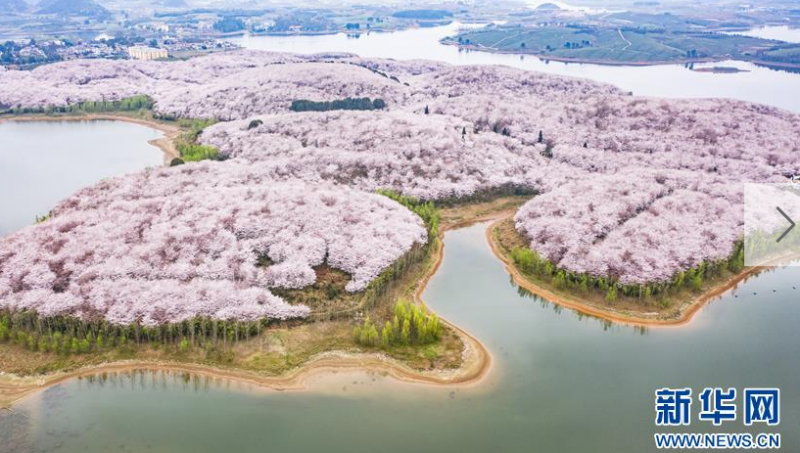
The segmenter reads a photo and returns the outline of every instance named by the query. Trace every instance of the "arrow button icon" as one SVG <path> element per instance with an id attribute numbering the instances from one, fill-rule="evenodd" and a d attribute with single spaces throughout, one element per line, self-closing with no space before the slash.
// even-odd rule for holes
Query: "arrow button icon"
<path id="1" fill-rule="evenodd" d="M 777 240 L 778 243 L 781 242 L 790 231 L 795 227 L 795 222 L 779 207 L 775 207 L 778 211 L 791 225 Z"/>

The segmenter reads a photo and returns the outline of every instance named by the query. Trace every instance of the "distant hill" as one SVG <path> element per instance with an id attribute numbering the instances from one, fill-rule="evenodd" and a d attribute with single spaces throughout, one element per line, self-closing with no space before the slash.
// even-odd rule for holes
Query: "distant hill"
<path id="1" fill-rule="evenodd" d="M 184 8 L 188 7 L 188 5 L 185 0 L 160 0 L 158 3 L 159 5 L 172 8 Z"/>
<path id="2" fill-rule="evenodd" d="M 428 20 L 440 20 L 448 17 L 452 17 L 452 13 L 446 10 L 424 9 L 420 9 L 418 10 L 404 10 L 393 13 L 393 16 L 397 18 L 407 19 Z"/>
<path id="3" fill-rule="evenodd" d="M 560 10 L 561 8 L 557 5 L 553 3 L 544 3 L 535 8 L 538 10 Z"/>
<path id="4" fill-rule="evenodd" d="M 92 16 L 96 17 L 109 15 L 109 11 L 105 8 L 92 0 L 43 0 L 37 4 L 38 10 L 37 12 L 41 14 L 54 14 L 70 16 Z"/>
<path id="5" fill-rule="evenodd" d="M 28 9 L 28 4 L 23 0 L 0 0 L 0 11 L 15 13 L 23 12 Z"/>

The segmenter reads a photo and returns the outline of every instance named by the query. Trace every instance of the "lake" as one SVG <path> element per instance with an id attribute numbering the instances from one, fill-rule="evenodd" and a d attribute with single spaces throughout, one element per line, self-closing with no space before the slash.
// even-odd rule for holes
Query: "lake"
<path id="1" fill-rule="evenodd" d="M 0 194 L 0 236 L 34 223 L 36 217 L 45 215 L 60 201 L 80 189 L 108 177 L 128 173 L 152 166 L 163 165 L 164 153 L 147 141 L 161 138 L 163 134 L 157 130 L 133 123 L 110 121 L 81 121 L 75 122 L 40 121 L 36 122 L 0 122 Z"/>
<path id="2" fill-rule="evenodd" d="M 637 67 L 568 63 L 541 60 L 537 57 L 461 50 L 456 47 L 438 44 L 440 39 L 456 34 L 460 27 L 480 27 L 480 25 L 464 25 L 456 22 L 445 26 L 411 29 L 390 33 L 374 33 L 362 34 L 357 38 L 342 34 L 306 36 L 244 36 L 229 40 L 246 48 L 307 54 L 326 52 L 349 52 L 365 57 L 399 59 L 427 59 L 459 65 L 476 64 L 499 64 L 523 69 L 584 78 L 613 84 L 636 95 L 675 98 L 698 98 L 717 97 L 738 99 L 771 105 L 800 113 L 800 75 L 761 67 L 746 62 L 728 61 L 695 65 L 695 68 L 720 66 L 734 67 L 747 72 L 729 73 L 694 72 L 683 65 L 668 65 Z"/>
<path id="3" fill-rule="evenodd" d="M 14 406 L 15 414 L 0 415 L 0 451 L 99 452 L 306 452 L 405 452 L 409 451 L 468 452 L 508 451 L 641 453 L 654 450 L 654 390 L 661 387 L 693 387 L 697 393 L 705 386 L 780 386 L 783 425 L 761 431 L 782 433 L 783 451 L 800 451 L 800 380 L 800 343 L 797 269 L 785 268 L 763 274 L 707 306 L 686 327 L 643 330 L 604 323 L 525 294 L 516 288 L 484 239 L 486 223 L 447 233 L 444 261 L 424 294 L 424 299 L 436 311 L 485 341 L 496 361 L 483 386 L 463 388 L 440 388 L 400 383 L 379 376 L 353 372 L 314 378 L 309 392 L 274 392 L 227 381 L 187 375 L 141 372 L 69 381 L 30 397 Z M 748 432 L 740 420 L 718 427 L 697 420 L 690 429 L 718 432 Z"/>
<path id="4" fill-rule="evenodd" d="M 794 43 L 800 43 L 800 28 L 793 28 L 783 25 L 785 26 L 767 26 L 754 28 L 750 30 L 731 33 L 756 37 L 766 39 L 771 39 Z"/>

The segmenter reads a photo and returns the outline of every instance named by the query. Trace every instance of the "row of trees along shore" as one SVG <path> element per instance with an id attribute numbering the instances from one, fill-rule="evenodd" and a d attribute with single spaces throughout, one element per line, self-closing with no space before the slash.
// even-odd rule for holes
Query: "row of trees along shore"
<path id="1" fill-rule="evenodd" d="M 401 300 L 395 305 L 393 318 L 384 322 L 383 327 L 379 330 L 380 326 L 375 324 L 369 317 L 364 322 L 354 328 L 353 337 L 356 343 L 363 346 L 388 348 L 392 346 L 425 345 L 433 343 L 439 340 L 442 334 L 442 324 L 436 314 L 430 312 L 423 306 Z"/>
<path id="2" fill-rule="evenodd" d="M 138 95 L 117 100 L 109 101 L 88 101 L 62 106 L 32 107 L 21 107 L 7 108 L 0 113 L 5 114 L 21 115 L 28 114 L 81 114 L 98 113 L 121 112 L 128 112 L 144 110 L 152 110 L 154 102 L 148 95 Z"/>
<path id="3" fill-rule="evenodd" d="M 0 110 L 0 114 L 18 115 L 33 114 L 80 114 L 141 111 L 153 111 L 154 101 L 149 95 L 137 95 L 116 100 L 86 101 L 62 106 L 52 105 L 44 107 L 7 107 Z M 378 98 L 373 99 L 367 98 L 348 98 L 329 101 L 314 101 L 302 99 L 295 100 L 291 103 L 290 110 L 297 112 L 314 111 L 353 110 L 380 110 L 386 107 L 385 100 Z M 160 119 L 169 120 L 175 120 L 175 117 L 155 115 Z"/>
<path id="4" fill-rule="evenodd" d="M 702 289 L 704 282 L 723 276 L 730 272 L 737 273 L 744 268 L 744 252 L 743 241 L 738 241 L 728 259 L 711 262 L 704 262 L 697 266 L 678 273 L 669 281 L 638 284 L 622 284 L 613 277 L 599 277 L 586 274 L 577 274 L 561 269 L 529 248 L 515 247 L 510 251 L 510 256 L 516 267 L 523 274 L 543 279 L 550 282 L 558 289 L 565 289 L 586 294 L 592 291 L 599 291 L 605 294 L 605 300 L 611 304 L 621 296 L 643 300 L 648 300 L 657 296 L 662 303 L 666 303 L 668 296 L 687 288 L 697 291 Z"/>
<path id="5" fill-rule="evenodd" d="M 405 196 L 388 189 L 378 189 L 378 193 L 399 203 L 416 214 L 422 219 L 428 235 L 428 241 L 423 245 L 416 245 L 373 280 L 372 280 L 364 292 L 364 307 L 373 307 L 388 291 L 394 282 L 398 281 L 407 271 L 428 259 L 438 238 L 438 232 L 440 221 L 440 213 L 432 201 L 425 202 L 413 197 Z"/>
<path id="6" fill-rule="evenodd" d="M 16 344 L 31 351 L 51 352 L 65 355 L 98 352 L 115 348 L 134 350 L 141 346 L 170 346 L 185 351 L 195 347 L 203 349 L 224 349 L 237 343 L 259 335 L 271 322 L 266 319 L 250 322 L 217 320 L 212 318 L 200 317 L 178 323 L 166 324 L 154 326 L 144 326 L 138 323 L 124 326 L 112 324 L 102 320 L 90 321 L 67 316 L 41 317 L 30 311 L 16 311 L 2 310 L 0 314 L 0 343 Z"/>
<path id="7" fill-rule="evenodd" d="M 381 328 L 368 318 L 354 328 L 353 337 L 356 343 L 363 346 L 388 348 L 394 346 L 424 345 L 436 342 L 441 338 L 443 327 L 438 317 L 421 305 L 413 304 L 401 299 L 394 305 L 394 317 L 390 320 L 386 320 Z M 414 248 L 390 268 L 373 281 L 367 289 L 367 305 L 374 305 L 374 301 L 385 292 L 392 282 L 397 280 L 411 267 L 420 263 L 429 258 L 438 238 L 438 233 L 440 222 L 440 212 L 432 201 L 423 202 L 413 197 L 405 196 L 390 190 L 382 189 L 377 192 L 394 200 L 418 215 L 422 219 L 428 234 L 428 240 L 425 245 Z"/>

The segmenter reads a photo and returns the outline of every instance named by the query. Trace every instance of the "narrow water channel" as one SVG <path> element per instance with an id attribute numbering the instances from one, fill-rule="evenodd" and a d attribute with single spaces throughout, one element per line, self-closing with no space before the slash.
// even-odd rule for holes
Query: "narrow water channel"
<path id="1" fill-rule="evenodd" d="M 642 330 L 603 323 L 520 292 L 489 248 L 484 235 L 486 223 L 446 233 L 444 261 L 423 296 L 433 309 L 475 335 L 488 346 L 495 359 L 493 369 L 481 386 L 465 388 L 441 388 L 399 383 L 380 376 L 354 372 L 314 378 L 310 391 L 282 393 L 252 388 L 234 382 L 159 373 L 135 373 L 68 381 L 15 404 L 13 413 L 0 414 L 0 452 L 46 451 L 51 452 L 117 451 L 134 452 L 305 452 L 428 451 L 451 452 L 523 451 L 546 452 L 653 452 L 654 390 L 661 387 L 750 386 L 781 387 L 782 426 L 759 430 L 782 433 L 783 451 L 800 451 L 800 379 L 800 328 L 800 281 L 797 268 L 783 268 L 762 274 L 704 308 L 687 327 Z M 717 428 L 705 424 L 691 428 L 706 431 L 746 432 L 740 421 Z"/>

